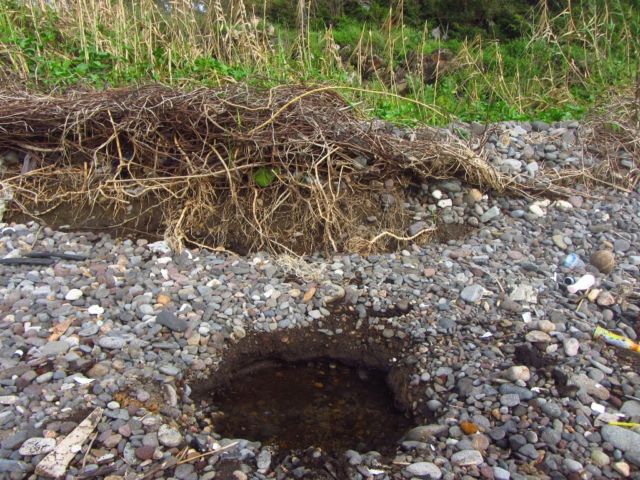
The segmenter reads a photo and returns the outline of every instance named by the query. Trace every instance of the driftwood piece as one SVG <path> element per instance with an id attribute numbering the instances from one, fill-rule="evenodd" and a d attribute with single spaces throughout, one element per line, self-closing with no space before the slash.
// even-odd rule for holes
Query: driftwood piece
<path id="1" fill-rule="evenodd" d="M 88 257 L 83 255 L 48 252 L 30 252 L 21 257 L 5 258 L 0 259 L 0 264 L 9 265 L 53 265 L 57 259 L 73 261 L 85 261 Z"/>
<path id="2" fill-rule="evenodd" d="M 55 260 L 50 258 L 31 258 L 19 257 L 17 258 L 4 258 L 0 259 L 0 264 L 7 265 L 43 265 L 47 266 L 55 263 Z"/>
<path id="3" fill-rule="evenodd" d="M 67 467 L 69 463 L 80 449 L 82 445 L 90 435 L 97 425 L 102 417 L 103 411 L 102 407 L 98 407 L 90 414 L 65 438 L 57 445 L 55 449 L 40 461 L 36 468 L 36 474 L 51 478 L 58 478 L 63 476 L 66 472 Z"/>
<path id="4" fill-rule="evenodd" d="M 84 255 L 63 253 L 49 252 L 30 252 L 24 256 L 31 258 L 55 258 L 64 260 L 75 261 L 83 261 L 88 259 L 88 257 Z"/>

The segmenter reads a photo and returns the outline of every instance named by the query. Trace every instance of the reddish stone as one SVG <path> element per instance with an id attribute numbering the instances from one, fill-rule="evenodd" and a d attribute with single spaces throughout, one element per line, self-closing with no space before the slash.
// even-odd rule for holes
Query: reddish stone
<path id="1" fill-rule="evenodd" d="M 152 459 L 154 455 L 155 451 L 155 447 L 151 446 L 142 446 L 135 449 L 135 453 L 136 457 L 143 461 L 146 460 Z"/>
<path id="2" fill-rule="evenodd" d="M 483 479 L 492 480 L 494 479 L 494 475 L 493 470 L 490 466 L 486 465 L 485 465 L 481 467 L 480 467 L 479 471 Z"/>

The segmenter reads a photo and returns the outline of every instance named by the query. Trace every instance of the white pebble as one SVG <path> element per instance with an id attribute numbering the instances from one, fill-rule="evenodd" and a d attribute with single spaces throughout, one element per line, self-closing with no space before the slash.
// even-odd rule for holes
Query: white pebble
<path id="1" fill-rule="evenodd" d="M 88 308 L 87 312 L 91 315 L 100 315 L 104 313 L 104 308 L 98 305 L 92 305 Z"/>
<path id="2" fill-rule="evenodd" d="M 35 437 L 26 440 L 22 445 L 19 450 L 20 455 L 27 456 L 36 455 L 40 455 L 48 453 L 54 449 L 56 445 L 56 439 L 50 438 Z"/>
<path id="3" fill-rule="evenodd" d="M 18 399 L 19 398 L 15 395 L 3 395 L 5 396 L 0 396 L 0 404 L 5 405 L 12 405 L 16 403 Z"/>
<path id="4" fill-rule="evenodd" d="M 530 379 L 530 369 L 526 366 L 512 366 L 506 371 L 504 375 L 506 379 L 513 381 L 522 380 L 526 382 Z"/>
<path id="5" fill-rule="evenodd" d="M 83 296 L 83 292 L 81 290 L 77 289 L 70 289 L 65 296 L 65 299 L 69 301 L 74 301 L 79 299 Z"/>
<path id="6" fill-rule="evenodd" d="M 543 217 L 547 214 L 546 213 L 542 208 L 541 206 L 536 203 L 533 204 L 529 206 L 529 211 L 535 215 L 539 217 Z"/>
<path id="7" fill-rule="evenodd" d="M 576 356 L 578 354 L 579 348 L 579 342 L 577 339 L 573 338 L 566 338 L 563 343 L 565 354 L 570 357 Z"/>
<path id="8" fill-rule="evenodd" d="M 569 202 L 564 200 L 556 200 L 555 205 L 559 210 L 564 211 L 569 211 L 573 209 L 573 205 Z"/>

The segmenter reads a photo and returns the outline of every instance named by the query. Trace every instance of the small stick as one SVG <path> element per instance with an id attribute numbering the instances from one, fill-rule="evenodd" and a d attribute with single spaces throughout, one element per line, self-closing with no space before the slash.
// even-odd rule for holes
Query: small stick
<path id="1" fill-rule="evenodd" d="M 35 235 L 34 234 L 34 239 L 31 245 L 32 250 L 38 240 L 38 238 L 43 228 L 44 227 L 40 226 L 39 227 Z"/>
<path id="2" fill-rule="evenodd" d="M 414 239 L 426 233 L 431 233 L 436 231 L 436 228 L 427 228 L 422 230 L 416 234 L 411 236 L 399 236 L 388 231 L 384 231 L 379 234 L 371 240 L 367 241 L 372 245 L 385 236 L 389 236 L 397 240 L 402 241 L 409 241 Z"/>
<path id="3" fill-rule="evenodd" d="M 238 444 L 238 442 L 234 442 L 218 449 L 203 453 L 194 457 L 187 458 L 180 461 L 176 464 L 178 465 L 186 463 L 205 457 L 210 456 L 217 453 L 220 453 Z"/>
<path id="4" fill-rule="evenodd" d="M 139 480 L 146 480 L 150 478 L 154 475 L 158 473 L 163 471 L 171 466 L 175 466 L 190 462 L 198 459 L 216 454 L 224 451 L 237 445 L 239 442 L 234 442 L 218 449 L 203 453 L 194 457 L 189 458 L 181 460 L 171 465 L 167 465 L 163 463 L 156 467 L 152 469 L 141 477 Z"/>
<path id="5" fill-rule="evenodd" d="M 187 447 L 186 445 L 183 450 L 180 453 L 177 458 L 179 459 L 179 460 L 184 458 L 187 453 L 189 449 L 188 445 Z"/>
<path id="6" fill-rule="evenodd" d="M 83 457 L 82 464 L 82 469 L 86 468 L 85 467 L 88 454 L 90 451 L 94 442 L 98 435 L 98 432 L 95 432 L 93 436 Z"/>

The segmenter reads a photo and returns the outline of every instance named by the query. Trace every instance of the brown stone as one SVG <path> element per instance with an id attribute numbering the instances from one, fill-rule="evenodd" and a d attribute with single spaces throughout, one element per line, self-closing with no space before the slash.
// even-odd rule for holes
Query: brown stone
<path id="1" fill-rule="evenodd" d="M 517 250 L 509 250 L 507 253 L 507 254 L 511 259 L 516 261 L 521 260 L 523 259 L 524 255 L 523 253 Z"/>
<path id="2" fill-rule="evenodd" d="M 464 421 L 460 423 L 460 427 L 463 432 L 468 435 L 474 434 L 478 432 L 479 431 L 479 427 L 474 423 L 472 422 Z"/>
<path id="3" fill-rule="evenodd" d="M 136 457 L 143 461 L 145 460 L 149 460 L 153 458 L 155 451 L 155 447 L 146 445 L 147 446 L 142 446 L 135 449 L 135 453 Z"/>
<path id="4" fill-rule="evenodd" d="M 482 192 L 477 189 L 470 189 L 467 194 L 467 203 L 472 204 L 473 204 L 477 203 L 481 201 L 483 196 Z"/>
<path id="5" fill-rule="evenodd" d="M 487 450 L 490 444 L 489 437 L 483 434 L 479 433 L 471 436 L 471 441 L 473 448 L 479 451 L 483 452 Z"/>
<path id="6" fill-rule="evenodd" d="M 616 302 L 615 298 L 611 293 L 607 291 L 603 291 L 598 295 L 597 300 L 596 299 L 598 305 L 603 306 L 611 306 L 615 304 Z"/>
<path id="7" fill-rule="evenodd" d="M 626 478 L 630 475 L 631 471 L 629 464 L 625 462 L 621 461 L 622 462 L 617 462 L 613 464 L 613 469 L 621 475 Z"/>
<path id="8" fill-rule="evenodd" d="M 107 437 L 103 442 L 104 446 L 108 448 L 112 448 L 118 445 L 121 439 L 122 441 L 122 436 L 119 434 L 112 434 Z"/>
<path id="9" fill-rule="evenodd" d="M 576 208 L 581 208 L 583 204 L 584 200 L 581 196 L 570 196 L 568 199 L 569 203 L 570 203 Z"/>
<path id="10" fill-rule="evenodd" d="M 109 373 L 110 369 L 106 364 L 102 363 L 96 363 L 87 373 L 87 375 L 91 378 L 99 378 L 103 377 Z"/>
<path id="11" fill-rule="evenodd" d="M 493 470 L 490 466 L 486 465 L 480 467 L 479 471 L 483 479 L 492 480 L 494 479 L 494 475 Z"/>
<path id="12" fill-rule="evenodd" d="M 431 267 L 429 267 L 424 269 L 423 273 L 425 277 L 429 278 L 434 276 L 436 272 L 436 269 Z"/>
<path id="13" fill-rule="evenodd" d="M 590 263 L 594 266 L 602 273 L 608 274 L 612 272 L 615 265 L 615 257 L 612 251 L 608 250 L 599 250 L 592 254 L 590 258 Z"/>
<path id="14" fill-rule="evenodd" d="M 157 296 L 157 303 L 162 305 L 165 306 L 171 303 L 171 298 L 167 295 L 162 293 Z"/>

